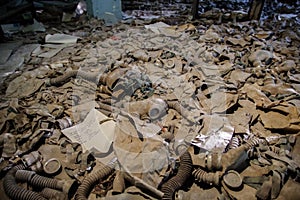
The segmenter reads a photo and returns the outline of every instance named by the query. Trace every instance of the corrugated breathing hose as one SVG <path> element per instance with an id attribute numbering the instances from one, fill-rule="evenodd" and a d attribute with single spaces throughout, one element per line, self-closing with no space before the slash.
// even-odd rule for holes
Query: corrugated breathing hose
<path id="1" fill-rule="evenodd" d="M 22 170 L 18 170 L 15 175 L 16 180 L 25 181 L 29 183 L 33 186 L 41 188 L 45 188 L 46 187 L 54 189 L 63 190 L 63 185 L 65 181 L 58 180 L 42 176 L 41 176 L 37 174 L 33 171 Z"/>
<path id="2" fill-rule="evenodd" d="M 3 180 L 3 184 L 4 190 L 8 197 L 9 197 L 14 200 L 47 200 L 43 196 L 33 191 L 27 190 L 19 186 L 16 182 L 15 175 L 18 170 L 22 170 L 26 167 L 22 164 L 18 165 L 17 165 L 10 170 L 6 175 Z"/>
<path id="3" fill-rule="evenodd" d="M 97 182 L 98 181 L 111 174 L 114 170 L 114 163 L 110 163 L 110 164 L 102 166 L 97 172 L 90 174 L 83 180 L 80 186 L 79 186 L 75 195 L 75 200 L 87 200 L 90 192 L 92 189 L 92 188 Z"/>
<path id="4" fill-rule="evenodd" d="M 203 170 L 200 168 L 196 169 L 195 169 L 192 174 L 196 180 L 196 181 L 204 183 L 211 185 L 219 186 L 217 185 L 219 185 L 219 181 L 220 177 L 221 176 L 219 172 L 211 173 L 213 172 L 207 172 Z"/>
<path id="5" fill-rule="evenodd" d="M 183 186 L 183 185 L 191 175 L 192 173 L 192 161 L 190 153 L 187 150 L 185 153 L 180 156 L 180 165 L 178 169 L 178 173 L 173 177 L 167 181 L 167 182 L 162 185 L 161 190 L 164 193 L 163 200 L 172 200 L 173 198 L 174 192 Z"/>
<path id="6" fill-rule="evenodd" d="M 40 193 L 42 196 L 48 199 L 55 200 L 66 200 L 68 199 L 67 194 L 64 193 L 60 191 L 54 189 L 48 188 L 44 188 Z"/>
<path id="7" fill-rule="evenodd" d="M 89 81 L 93 81 L 92 82 L 96 81 L 99 74 L 95 73 L 86 72 L 78 70 L 69 70 L 71 71 L 67 71 L 64 75 L 54 78 L 48 79 L 47 78 L 45 82 L 46 86 L 57 86 L 61 85 L 65 82 L 72 77 L 74 77 L 78 76 Z"/>

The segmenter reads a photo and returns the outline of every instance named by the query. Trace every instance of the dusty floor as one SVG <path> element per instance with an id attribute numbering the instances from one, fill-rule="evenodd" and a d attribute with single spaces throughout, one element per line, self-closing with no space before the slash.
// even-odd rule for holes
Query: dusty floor
<path id="1" fill-rule="evenodd" d="M 13 40 L 1 46 L 2 57 L 13 52 L 7 61 L 2 58 L 0 67 L 1 87 L 0 143 L 2 147 L 0 199 L 8 199 L 1 185 L 7 176 L 7 167 L 22 163 L 30 165 L 32 159 L 37 161 L 26 168 L 41 175 L 59 180 L 75 181 L 75 186 L 70 190 L 69 198 L 81 198 L 83 183 L 99 169 L 105 168 L 107 172 L 99 179 L 94 180 L 95 185 L 88 194 L 90 199 L 160 199 L 170 199 L 174 193 L 177 199 L 299 199 L 300 140 L 298 135 L 300 128 L 300 71 L 299 64 L 300 28 L 299 15 L 278 15 L 260 22 L 253 21 L 237 22 L 227 19 L 223 22 L 214 23 L 214 13 L 207 13 L 206 17 L 193 21 L 188 20 L 176 26 L 168 26 L 158 20 L 135 20 L 108 28 L 100 21 L 83 17 L 77 21 L 56 26 L 46 25 L 46 33 L 15 34 Z M 20 186 L 35 191 L 35 195 L 45 195 L 42 185 L 29 183 Z M 63 34 L 71 40 L 47 41 L 47 34 Z M 59 191 L 59 199 L 63 199 L 67 189 L 53 187 Z M 37 150 L 41 156 L 36 160 L 32 156 Z"/>

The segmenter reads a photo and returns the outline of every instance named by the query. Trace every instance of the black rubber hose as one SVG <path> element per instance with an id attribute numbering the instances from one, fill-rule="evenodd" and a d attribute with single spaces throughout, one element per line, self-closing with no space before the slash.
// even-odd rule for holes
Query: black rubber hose
<path id="1" fill-rule="evenodd" d="M 15 178 L 17 181 L 26 182 L 27 182 L 32 179 L 32 178 L 36 173 L 35 171 L 19 170 L 15 173 Z"/>
<path id="2" fill-rule="evenodd" d="M 253 147 L 258 145 L 259 144 L 266 144 L 266 140 L 256 137 L 253 137 L 249 139 L 250 140 L 247 140 L 245 144 L 242 145 L 247 149 L 245 150 L 248 150 Z"/>
<path id="3" fill-rule="evenodd" d="M 220 175 L 217 171 L 216 173 L 208 172 L 205 171 L 200 168 L 199 168 L 195 170 L 194 170 L 192 174 L 196 180 L 196 181 L 205 183 L 211 185 L 219 186 L 219 183 Z"/>
<path id="4" fill-rule="evenodd" d="M 61 190 L 63 189 L 63 182 L 58 180 L 42 176 L 39 175 L 34 172 L 25 170 L 18 170 L 16 173 L 15 177 L 17 180 L 21 180 L 26 181 L 32 185 L 33 186 L 41 188 L 49 188 Z"/>
<path id="5" fill-rule="evenodd" d="M 51 199 L 56 200 L 54 199 L 60 200 L 64 200 L 68 199 L 67 195 L 64 193 L 60 191 L 54 189 L 48 188 L 44 188 L 40 193 L 42 196 L 48 199 Z"/>
<path id="6" fill-rule="evenodd" d="M 12 168 L 6 175 L 3 180 L 3 184 L 4 190 L 8 197 L 13 200 L 46 200 L 46 198 L 35 192 L 28 190 L 25 189 L 21 187 L 16 183 L 15 176 L 16 172 L 19 170 L 25 169 L 25 165 L 24 167 L 23 163 Z"/>
<path id="7" fill-rule="evenodd" d="M 31 185 L 36 186 L 42 188 L 48 187 L 49 188 L 63 190 L 62 185 L 59 184 L 58 180 L 50 178 L 39 176 L 41 175 L 37 175 L 33 176 L 33 177 L 30 182 Z"/>
<path id="8" fill-rule="evenodd" d="M 93 186 L 101 179 L 111 174 L 114 170 L 113 165 L 104 165 L 106 166 L 102 166 L 97 172 L 90 174 L 86 177 L 78 188 L 76 193 L 75 196 L 75 200 L 87 200 L 90 192 L 91 191 Z"/>
<path id="9" fill-rule="evenodd" d="M 178 169 L 178 173 L 173 177 L 167 181 L 167 182 L 162 185 L 161 190 L 164 193 L 163 200 L 172 200 L 173 198 L 174 192 L 183 186 L 183 185 L 191 175 L 192 173 L 192 161 L 190 153 L 187 150 L 185 153 L 180 156 L 180 165 Z"/>
<path id="10" fill-rule="evenodd" d="M 57 86 L 61 85 L 66 82 L 70 78 L 78 76 L 89 81 L 93 81 L 92 82 L 96 81 L 99 74 L 95 73 L 86 72 L 77 70 L 69 70 L 71 71 L 67 71 L 64 75 L 54 78 L 53 78 L 46 80 L 46 85 L 49 86 Z"/>

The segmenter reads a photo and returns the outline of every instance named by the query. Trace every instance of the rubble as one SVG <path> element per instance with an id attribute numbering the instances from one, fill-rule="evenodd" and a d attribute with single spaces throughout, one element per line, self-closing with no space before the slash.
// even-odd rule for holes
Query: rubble
<path id="1" fill-rule="evenodd" d="M 186 22 L 179 25 L 169 24 L 162 17 L 149 20 L 132 19 L 131 23 L 121 23 L 108 27 L 101 20 L 80 18 L 69 20 L 55 28 L 45 24 L 46 32 L 37 33 L 39 44 L 35 38 L 30 46 L 23 46 L 28 52 L 22 54 L 23 60 L 15 73 L 3 75 L 3 81 L 0 105 L 0 167 L 1 199 L 50 199 L 58 196 L 63 199 L 228 199 L 271 199 L 298 198 L 299 194 L 289 192 L 299 188 L 299 133 L 300 129 L 299 72 L 299 24 L 298 15 L 286 17 L 275 14 L 260 21 L 245 21 L 242 16 L 243 12 L 219 10 L 212 10 L 199 15 L 199 19 L 190 20 L 189 16 L 180 16 Z M 1 66 L 9 64 L 17 52 L 14 48 L 21 44 L 12 44 L 13 48 L 6 51 L 1 60 Z M 23 37 L 15 33 L 18 39 Z"/>

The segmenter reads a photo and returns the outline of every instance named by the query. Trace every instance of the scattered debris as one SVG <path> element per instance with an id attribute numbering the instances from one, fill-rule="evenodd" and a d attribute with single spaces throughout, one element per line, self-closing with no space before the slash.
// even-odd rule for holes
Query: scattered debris
<path id="1" fill-rule="evenodd" d="M 1 76 L 13 58 L 16 63 L 8 72 L 19 72 L 4 76 L 0 104 L 0 178 L 4 191 L 0 193 L 0 199 L 25 199 L 29 197 L 43 199 L 57 197 L 65 199 L 200 199 L 270 199 L 299 198 L 299 194 L 292 192 L 299 188 L 300 103 L 299 48 L 299 21 L 296 15 L 285 16 L 275 13 L 272 18 L 263 16 L 261 21 L 246 21 L 244 9 L 228 11 L 230 4 L 224 6 L 224 2 L 216 1 L 214 5 L 223 5 L 224 9 L 205 10 L 192 22 L 188 16 L 180 17 L 186 23 L 176 25 L 165 19 L 135 11 L 129 14 L 132 20 L 118 25 L 116 13 L 103 12 L 107 22 L 84 18 L 85 11 L 90 12 L 82 0 L 78 3 L 38 1 L 43 8 L 53 5 L 64 23 L 55 28 L 44 22 L 46 32 L 38 32 L 33 26 L 36 36 L 27 37 L 31 32 L 14 33 L 14 37 L 23 38 L 24 43 L 1 45 Z M 212 6 L 212 2 L 201 1 L 199 6 L 205 9 Z M 73 13 L 62 9 L 64 5 L 69 5 Z M 177 9 L 186 5 L 178 4 L 173 13 L 179 14 Z"/>

